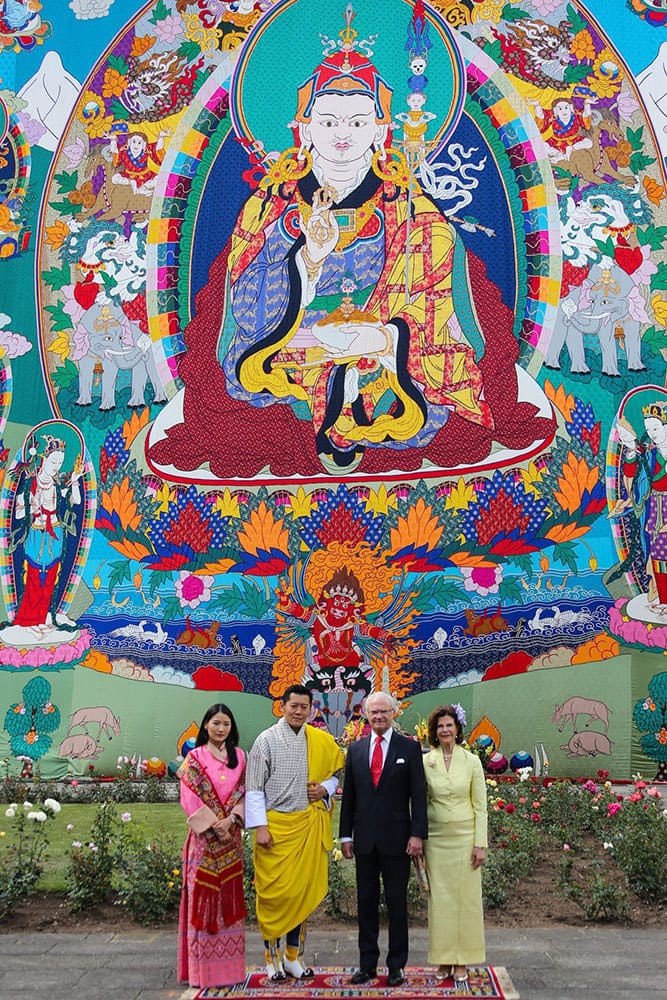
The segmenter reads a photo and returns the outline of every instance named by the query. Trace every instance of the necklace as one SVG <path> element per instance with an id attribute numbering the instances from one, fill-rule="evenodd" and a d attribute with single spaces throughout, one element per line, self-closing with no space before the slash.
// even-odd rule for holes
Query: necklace
<path id="1" fill-rule="evenodd" d="M 211 741 L 209 741 L 209 749 L 212 750 L 212 754 L 214 757 L 222 766 L 220 773 L 220 781 L 226 781 L 225 771 L 228 761 L 228 756 L 226 748 L 226 744 L 224 741 L 219 748 Z"/>

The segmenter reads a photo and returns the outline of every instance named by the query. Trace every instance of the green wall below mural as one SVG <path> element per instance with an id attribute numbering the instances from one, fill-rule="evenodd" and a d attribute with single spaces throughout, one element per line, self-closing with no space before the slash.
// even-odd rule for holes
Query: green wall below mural
<path id="1" fill-rule="evenodd" d="M 494 681 L 443 688 L 413 697 L 397 721 L 407 734 L 416 735 L 416 727 L 436 705 L 455 701 L 463 705 L 467 716 L 466 734 L 494 734 L 495 750 L 509 761 L 516 754 L 529 753 L 538 773 L 556 776 L 588 777 L 606 769 L 615 780 L 626 780 L 638 772 L 650 780 L 656 776 L 658 758 L 645 755 L 632 724 L 633 706 L 647 695 L 648 684 L 664 664 L 663 657 L 629 652 L 602 663 L 538 670 Z M 158 757 L 167 763 L 175 759 L 185 735 L 195 727 L 210 704 L 219 699 L 229 705 L 238 722 L 242 746 L 248 750 L 257 734 L 275 721 L 269 698 L 236 692 L 183 692 L 174 686 L 138 682 L 115 676 L 101 676 L 82 667 L 63 674 L 2 676 L 3 711 L 22 702 L 23 689 L 34 677 L 49 678 L 51 702 L 60 713 L 60 725 L 51 735 L 54 747 L 38 764 L 44 779 L 86 774 L 91 763 L 98 774 L 114 775 L 119 755 L 140 758 Z M 0 738 L 0 759 L 9 760 L 12 756 L 6 730 Z M 113 731 L 114 719 L 120 732 Z"/>

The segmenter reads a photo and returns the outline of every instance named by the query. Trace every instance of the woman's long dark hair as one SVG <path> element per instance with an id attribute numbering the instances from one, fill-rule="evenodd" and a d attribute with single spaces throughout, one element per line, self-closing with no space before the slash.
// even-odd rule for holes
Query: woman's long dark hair
<path id="1" fill-rule="evenodd" d="M 209 707 L 203 717 L 195 743 L 196 747 L 202 746 L 207 744 L 209 738 L 205 726 L 216 714 L 220 713 L 229 717 L 231 723 L 231 727 L 225 743 L 228 759 L 227 763 L 230 768 L 235 768 L 238 763 L 238 759 L 236 751 L 239 744 L 239 734 L 237 725 L 233 714 L 229 707 L 222 703 L 216 703 Z"/>

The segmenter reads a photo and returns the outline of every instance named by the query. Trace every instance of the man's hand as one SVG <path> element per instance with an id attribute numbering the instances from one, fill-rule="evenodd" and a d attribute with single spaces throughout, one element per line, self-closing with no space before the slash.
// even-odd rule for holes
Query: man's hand
<path id="1" fill-rule="evenodd" d="M 342 853 L 345 858 L 349 860 L 353 858 L 353 841 L 343 841 L 340 846 Z"/>
<path id="2" fill-rule="evenodd" d="M 328 796 L 327 790 L 320 784 L 314 781 L 308 783 L 307 792 L 309 802 L 316 802 Z"/>
<path id="3" fill-rule="evenodd" d="M 411 836 L 408 842 L 406 853 L 411 856 L 419 857 L 423 856 L 423 845 L 422 838 L 413 836 Z"/>
<path id="4" fill-rule="evenodd" d="M 256 830 L 256 841 L 257 845 L 266 849 L 271 849 L 273 845 L 273 840 L 270 832 L 268 826 L 259 826 Z"/>

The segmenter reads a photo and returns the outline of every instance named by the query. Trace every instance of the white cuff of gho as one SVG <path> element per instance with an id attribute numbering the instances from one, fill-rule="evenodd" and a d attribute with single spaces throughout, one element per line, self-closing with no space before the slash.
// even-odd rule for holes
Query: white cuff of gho
<path id="1" fill-rule="evenodd" d="M 246 791 L 245 800 L 245 824 L 246 828 L 254 828 L 268 825 L 266 807 L 266 801 L 264 791 L 255 790 L 253 791 Z"/>

